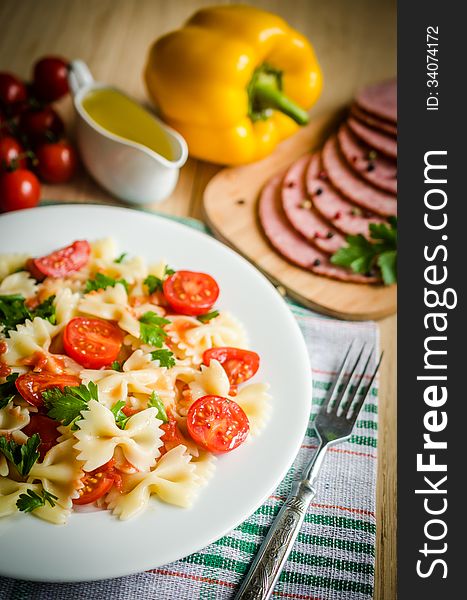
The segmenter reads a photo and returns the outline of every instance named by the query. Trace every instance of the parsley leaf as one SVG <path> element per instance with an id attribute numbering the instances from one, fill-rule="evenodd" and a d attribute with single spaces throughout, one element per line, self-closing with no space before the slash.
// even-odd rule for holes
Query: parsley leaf
<path id="1" fill-rule="evenodd" d="M 0 325 L 4 325 L 4 333 L 16 328 L 17 325 L 24 323 L 26 319 L 31 318 L 31 314 L 25 304 L 25 298 L 19 294 L 15 294 L 11 295 L 0 295 Z"/>
<path id="2" fill-rule="evenodd" d="M 162 291 L 163 287 L 163 281 L 169 276 L 175 273 L 175 271 L 166 265 L 164 269 L 164 273 L 162 279 L 157 277 L 153 275 L 149 275 L 143 282 L 148 287 L 149 295 L 157 291 Z"/>
<path id="3" fill-rule="evenodd" d="M 42 397 L 48 410 L 48 416 L 66 425 L 72 425 L 72 429 L 76 429 L 76 421 L 81 419 L 81 411 L 86 409 L 90 400 L 94 400 L 98 401 L 98 390 L 97 386 L 94 382 L 90 382 L 88 386 L 82 384 L 78 386 L 65 386 L 63 391 L 57 387 L 49 388 L 42 392 Z"/>
<path id="4" fill-rule="evenodd" d="M 126 404 L 123 400 L 117 402 L 113 407 L 112 405 L 111 411 L 114 415 L 117 426 L 121 429 L 125 429 L 125 427 L 130 417 L 126 416 L 122 409 Z"/>
<path id="5" fill-rule="evenodd" d="M 167 333 L 163 330 L 163 326 L 170 323 L 170 321 L 158 315 L 152 311 L 148 311 L 141 316 L 139 320 L 140 322 L 140 337 L 144 342 L 157 348 L 161 348 L 166 337 L 167 337 Z"/>
<path id="6" fill-rule="evenodd" d="M 152 360 L 158 360 L 161 367 L 165 367 L 170 368 L 175 366 L 175 360 L 173 352 L 167 349 L 162 349 L 151 352 Z"/>
<path id="7" fill-rule="evenodd" d="M 128 282 L 124 279 L 116 279 L 101 273 L 96 273 L 93 279 L 87 280 L 85 289 L 83 293 L 88 293 L 92 291 L 96 291 L 101 289 L 105 289 L 108 287 L 115 287 L 115 285 L 119 283 L 123 284 L 126 290 L 128 291 Z"/>
<path id="8" fill-rule="evenodd" d="M 52 325 L 56 325 L 56 316 L 55 307 L 53 303 L 55 299 L 55 295 L 51 295 L 47 299 L 37 306 L 37 307 L 33 312 L 33 317 L 40 317 L 49 321 Z"/>
<path id="9" fill-rule="evenodd" d="M 153 391 L 150 398 L 148 402 L 148 408 L 154 407 L 158 410 L 156 417 L 165 423 L 169 421 L 163 402 L 160 397 L 157 393 Z"/>
<path id="10" fill-rule="evenodd" d="M 123 370 L 122 363 L 120 363 L 120 362 L 116 360 L 111 363 L 110 368 L 111 369 L 115 371 L 119 371 L 121 372 Z"/>
<path id="11" fill-rule="evenodd" d="M 115 263 L 119 264 L 122 263 L 127 255 L 126 251 L 119 256 L 119 257 L 114 260 L 114 264 Z"/>
<path id="12" fill-rule="evenodd" d="M 7 440 L 4 436 L 0 437 L 0 450 L 8 460 L 15 465 L 20 475 L 27 476 L 35 463 L 38 460 L 39 456 L 38 448 L 41 442 L 40 435 L 36 433 L 29 437 L 25 444 L 18 444 L 13 440 Z"/>
<path id="13" fill-rule="evenodd" d="M 17 501 L 16 505 L 20 511 L 27 512 L 31 512 L 36 509 L 45 506 L 46 501 L 50 506 L 55 507 L 55 501 L 59 498 L 43 489 L 41 496 L 35 492 L 30 489 L 25 493 L 20 495 Z"/>
<path id="14" fill-rule="evenodd" d="M 14 373 L 7 376 L 4 384 L 0 384 L 0 408 L 3 408 L 9 404 L 9 403 L 14 397 L 18 393 L 16 387 L 15 382 L 18 377 L 18 373 Z"/>
<path id="15" fill-rule="evenodd" d="M 197 318 L 200 322 L 205 323 L 218 316 L 219 316 L 219 311 L 215 310 L 201 315 L 196 316 L 198 317 Z"/>
<path id="16" fill-rule="evenodd" d="M 331 258 L 332 263 L 340 266 L 349 267 L 356 273 L 367 274 L 377 267 L 380 271 L 384 282 L 387 285 L 397 282 L 397 221 L 396 217 L 390 217 L 387 223 L 373 223 L 369 226 L 371 241 L 367 239 L 362 235 L 349 235 L 346 239 L 348 245 L 339 249 Z"/>

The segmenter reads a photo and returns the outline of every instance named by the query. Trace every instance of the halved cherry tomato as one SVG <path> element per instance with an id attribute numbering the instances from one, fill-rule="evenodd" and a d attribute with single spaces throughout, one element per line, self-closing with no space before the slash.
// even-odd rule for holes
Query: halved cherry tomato
<path id="1" fill-rule="evenodd" d="M 53 387 L 57 387 L 62 390 L 67 386 L 77 386 L 81 384 L 80 380 L 77 376 L 65 374 L 55 374 L 43 372 L 32 372 L 21 375 L 17 378 L 15 384 L 18 391 L 24 399 L 30 404 L 39 408 L 43 407 L 44 403 L 42 396 L 42 392 Z"/>
<path id="2" fill-rule="evenodd" d="M 169 304 L 175 311 L 180 313 L 194 316 L 206 313 L 215 303 L 219 295 L 219 288 L 216 282 L 210 275 L 203 273 L 188 271 L 177 271 L 166 279 L 163 284 L 163 288 L 164 294 Z"/>
<path id="3" fill-rule="evenodd" d="M 179 428 L 177 421 L 169 411 L 167 410 L 168 422 L 161 425 L 160 427 L 164 432 L 160 439 L 164 442 L 164 446 L 160 450 L 162 454 L 166 453 L 177 446 L 181 444 L 186 444 L 186 441 L 182 433 Z"/>
<path id="4" fill-rule="evenodd" d="M 259 355 L 255 352 L 238 348 L 228 347 L 219 347 L 206 350 L 203 355 L 203 361 L 205 365 L 209 366 L 210 360 L 214 359 L 220 362 L 227 374 L 231 387 L 235 391 L 236 386 L 248 380 L 255 375 L 259 367 L 260 359 Z"/>
<path id="5" fill-rule="evenodd" d="M 69 322 L 64 330 L 63 341 L 65 352 L 73 359 L 84 367 L 90 369 L 98 369 L 111 363 L 116 359 L 120 351 L 123 341 L 124 334 L 114 323 L 97 318 L 76 317 Z"/>
<path id="6" fill-rule="evenodd" d="M 95 470 L 85 474 L 82 480 L 84 486 L 78 491 L 80 495 L 79 498 L 73 499 L 73 503 L 77 505 L 83 505 L 92 503 L 96 501 L 104 495 L 115 485 L 120 490 L 122 485 L 122 480 L 121 476 L 115 468 L 113 458 L 109 462 Z"/>
<path id="7" fill-rule="evenodd" d="M 38 449 L 41 459 L 43 459 L 46 453 L 57 443 L 57 439 L 61 434 L 56 430 L 60 423 L 44 415 L 31 413 L 30 416 L 30 423 L 21 430 L 29 437 L 36 433 L 40 435 L 41 442 Z"/>
<path id="8" fill-rule="evenodd" d="M 244 442 L 249 432 L 249 424 L 247 416 L 241 407 L 234 401 L 216 395 L 207 395 L 197 400 L 190 408 L 187 415 L 187 428 L 190 435 L 197 444 L 208 451 L 220 453 L 228 452 L 234 449 Z"/>
<path id="9" fill-rule="evenodd" d="M 43 257 L 28 260 L 27 267 L 33 276 L 39 280 L 49 277 L 58 278 L 63 277 L 72 272 L 78 271 L 87 264 L 91 250 L 89 243 L 85 240 L 79 240 L 68 246 Z"/>

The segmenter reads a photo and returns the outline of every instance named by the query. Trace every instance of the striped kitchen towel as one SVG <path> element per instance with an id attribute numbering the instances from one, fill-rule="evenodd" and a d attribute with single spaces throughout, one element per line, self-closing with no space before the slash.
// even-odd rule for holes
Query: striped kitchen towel
<path id="1" fill-rule="evenodd" d="M 291 304 L 290 308 L 294 313 L 308 346 L 313 372 L 313 408 L 309 426 L 298 457 L 284 480 L 267 502 L 235 530 L 199 552 L 173 563 L 140 574 L 109 580 L 78 584 L 47 584 L 0 578 L 0 598 L 11 600 L 88 600 L 226 600 L 232 598 L 290 488 L 291 483 L 317 445 L 312 422 L 330 387 L 346 347 L 354 340 L 356 348 L 367 342 L 378 347 L 378 328 L 371 322 L 351 323 L 320 317 L 310 311 Z M 302 600 L 368 600 L 372 598 L 375 554 L 375 512 L 378 392 L 376 385 L 366 400 L 352 436 L 348 442 L 329 450 L 316 485 L 317 493 L 309 509 L 300 533 L 272 597 Z"/>

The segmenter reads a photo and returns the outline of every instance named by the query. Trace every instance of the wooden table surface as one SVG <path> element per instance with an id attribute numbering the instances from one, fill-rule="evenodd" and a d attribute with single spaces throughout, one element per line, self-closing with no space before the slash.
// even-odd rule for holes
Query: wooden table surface
<path id="1" fill-rule="evenodd" d="M 28 78 L 33 61 L 44 54 L 58 54 L 70 58 L 81 58 L 87 62 L 96 79 L 116 85 L 145 103 L 146 99 L 141 75 L 149 45 L 159 35 L 177 27 L 198 8 L 212 4 L 202 0 L 38 0 L 3 0 L 0 4 L 0 21 L 3 25 L 0 40 L 0 70 L 8 70 Z M 312 40 L 324 73 L 325 85 L 323 93 L 312 113 L 317 116 L 324 110 L 341 108 L 361 85 L 396 73 L 396 1 L 349 0 L 257 0 L 249 3 L 280 14 Z M 377 554 L 374 599 L 379 600 L 394 600 L 396 596 L 396 411 L 395 373 L 396 365 L 396 317 L 380 321 L 381 345 L 385 352 L 381 376 L 379 424 L 377 511 Z M 219 167 L 190 158 L 182 170 L 179 182 L 173 194 L 164 202 L 150 207 L 164 213 L 201 218 L 202 193 L 209 179 L 218 171 Z M 119 204 L 94 183 L 81 168 L 73 182 L 65 185 L 43 186 L 42 198 L 74 201 L 94 201 L 112 204 Z M 73 137 L 73 114 L 71 102 L 68 98 L 58 102 L 58 109 L 66 121 L 69 134 Z"/>

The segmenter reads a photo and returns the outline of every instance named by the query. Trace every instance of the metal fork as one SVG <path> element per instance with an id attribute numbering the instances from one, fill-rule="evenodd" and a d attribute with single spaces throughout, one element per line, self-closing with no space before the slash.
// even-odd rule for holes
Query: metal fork
<path id="1" fill-rule="evenodd" d="M 375 348 L 370 348 L 363 370 L 354 385 L 353 380 L 359 364 L 366 351 L 365 344 L 361 349 L 349 373 L 346 377 L 346 367 L 352 348 L 352 343 L 347 351 L 334 383 L 314 422 L 314 426 L 319 442 L 318 448 L 305 467 L 300 480 L 293 483 L 289 496 L 280 510 L 236 595 L 234 600 L 267 600 L 270 596 L 286 562 L 300 529 L 309 505 L 316 492 L 313 486 L 328 448 L 349 439 L 359 412 L 371 388 L 382 360 L 383 353 L 370 377 L 370 381 L 366 389 L 358 396 L 361 384 L 366 374 Z"/>

